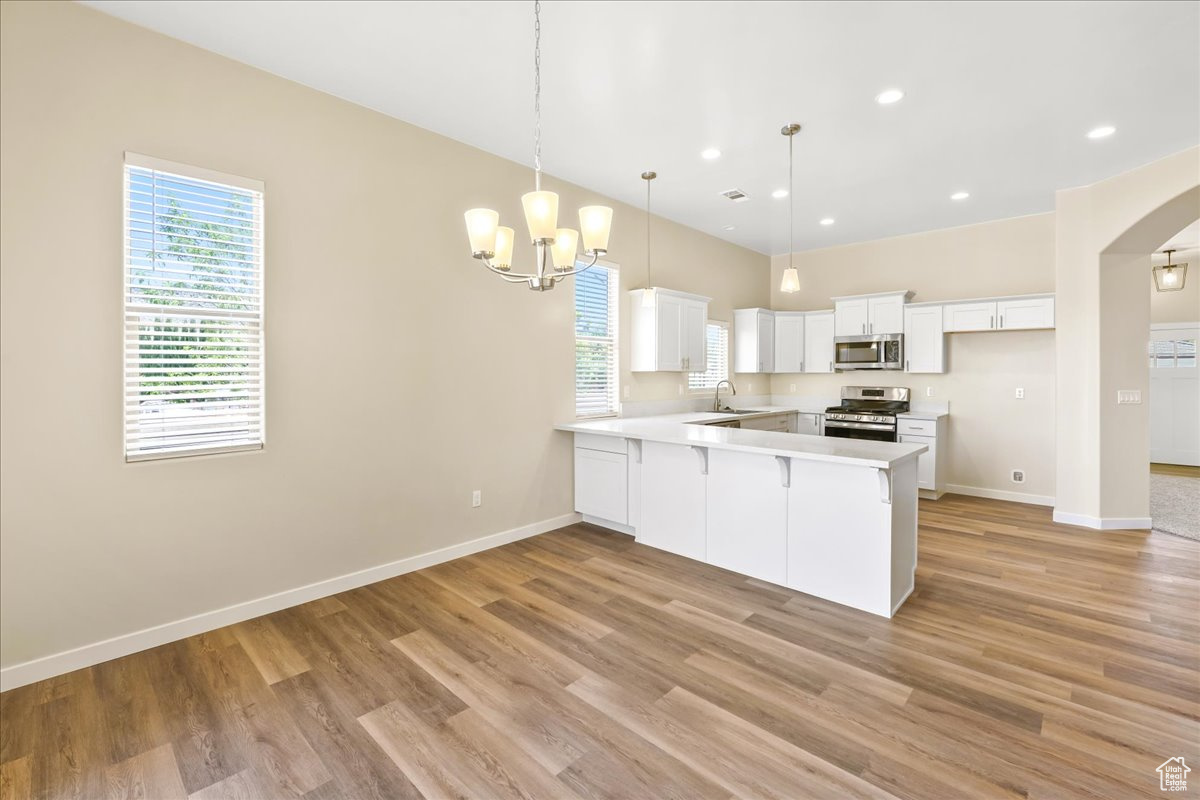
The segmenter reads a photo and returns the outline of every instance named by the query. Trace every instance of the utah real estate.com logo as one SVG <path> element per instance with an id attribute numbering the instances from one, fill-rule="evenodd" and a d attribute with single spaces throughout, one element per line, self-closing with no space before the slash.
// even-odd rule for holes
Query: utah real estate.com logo
<path id="1" fill-rule="evenodd" d="M 1168 760 L 1158 767 L 1157 771 L 1160 777 L 1160 787 L 1162 791 L 1170 791 L 1174 792 L 1187 790 L 1187 775 L 1191 770 L 1185 763 L 1183 757 L 1175 757 Z"/>

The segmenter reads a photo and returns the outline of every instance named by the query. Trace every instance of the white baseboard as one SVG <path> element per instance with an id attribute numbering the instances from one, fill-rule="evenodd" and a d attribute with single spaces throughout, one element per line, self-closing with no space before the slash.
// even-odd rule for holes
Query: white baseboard
<path id="1" fill-rule="evenodd" d="M 0 669 L 0 691 L 4 691 L 250 619 L 482 551 L 579 522 L 582 515 L 571 513 L 350 573 L 108 639 Z"/>
<path id="2" fill-rule="evenodd" d="M 1137 530 L 1150 529 L 1153 525 L 1150 517 L 1098 517 L 1061 511 L 1056 509 L 1053 514 L 1053 522 L 1099 530 L 1122 530 L 1126 529 Z"/>
<path id="3" fill-rule="evenodd" d="M 948 484 L 945 490 L 950 493 L 1029 504 L 1045 506 L 1053 506 L 1055 502 L 1055 497 L 1021 492 Z"/>

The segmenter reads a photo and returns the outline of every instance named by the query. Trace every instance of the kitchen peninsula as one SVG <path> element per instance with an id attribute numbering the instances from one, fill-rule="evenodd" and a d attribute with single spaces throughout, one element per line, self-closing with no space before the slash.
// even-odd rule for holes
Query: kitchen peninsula
<path id="1" fill-rule="evenodd" d="M 727 413 L 693 413 L 575 422 L 556 426 L 575 435 L 575 508 L 589 522 L 634 535 L 638 542 L 878 615 L 891 617 L 912 591 L 917 553 L 917 458 L 928 449 L 923 445 L 833 438 L 776 431 L 721 427 L 730 421 L 767 418 L 794 410 L 769 408 Z"/>

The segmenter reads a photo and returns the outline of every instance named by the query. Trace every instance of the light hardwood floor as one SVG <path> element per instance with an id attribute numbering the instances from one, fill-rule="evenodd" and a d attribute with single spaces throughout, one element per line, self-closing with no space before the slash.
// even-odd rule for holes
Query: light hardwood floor
<path id="1" fill-rule="evenodd" d="M 1150 469 L 1151 473 L 1187 477 L 1200 478 L 1200 467 L 1194 466 L 1168 464 L 1150 463 Z"/>
<path id="2" fill-rule="evenodd" d="M 1072 798 L 1160 797 L 1156 766 L 1181 755 L 1200 773 L 1200 542 L 1144 532 L 1097 532 L 1054 525 L 1048 509 L 951 495 L 922 505 L 917 591 L 891 622 L 663 553 L 593 527 L 575 526 L 15 690 L 0 696 L 0 797 L 191 798 L 662 798 Z"/>

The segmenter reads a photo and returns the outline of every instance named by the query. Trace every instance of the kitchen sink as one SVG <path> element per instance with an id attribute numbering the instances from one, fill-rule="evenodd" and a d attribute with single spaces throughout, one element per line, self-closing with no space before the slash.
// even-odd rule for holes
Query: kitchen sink
<path id="1" fill-rule="evenodd" d="M 748 409 L 735 409 L 725 408 L 715 413 L 736 414 L 740 415 L 743 414 L 754 414 L 769 413 L 762 410 Z"/>

